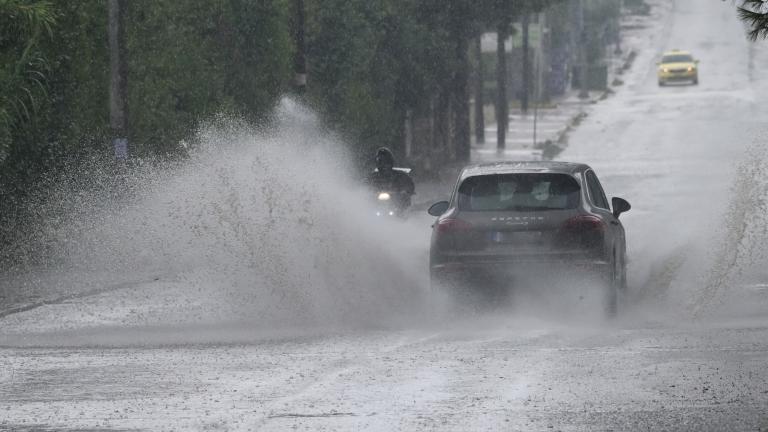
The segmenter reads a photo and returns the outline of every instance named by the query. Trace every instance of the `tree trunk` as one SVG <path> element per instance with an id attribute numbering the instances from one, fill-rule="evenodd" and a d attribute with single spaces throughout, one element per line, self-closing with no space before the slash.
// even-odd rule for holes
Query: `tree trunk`
<path id="1" fill-rule="evenodd" d="M 529 98 L 531 86 L 531 78 L 530 57 L 529 53 L 530 49 L 529 37 L 530 21 L 530 12 L 524 12 L 522 16 L 522 86 L 520 98 L 521 98 L 521 110 L 523 114 L 527 114 L 529 107 Z"/>
<path id="2" fill-rule="evenodd" d="M 481 44 L 482 36 L 478 36 L 475 40 L 475 56 L 476 54 L 474 85 L 474 103 L 475 135 L 476 143 L 481 144 L 485 143 L 484 94 L 484 70 L 482 58 L 482 49 Z"/>
<path id="3" fill-rule="evenodd" d="M 116 158 L 120 160 L 128 159 L 128 142 L 127 138 L 128 126 L 127 81 L 127 61 L 124 24 L 127 4 L 126 0 L 109 0 L 108 7 L 108 38 L 110 57 L 110 125 L 112 137 L 112 143 Z"/>
<path id="4" fill-rule="evenodd" d="M 305 47 L 305 15 L 304 0 L 294 0 L 294 40 L 295 46 L 294 69 L 294 85 L 296 93 L 300 95 L 304 94 L 306 90 L 307 80 L 307 73 Z"/>
<path id="5" fill-rule="evenodd" d="M 508 119 L 507 79 L 506 52 L 505 43 L 508 37 L 510 23 L 506 20 L 502 20 L 497 29 L 497 67 L 496 71 L 497 91 L 495 110 L 497 125 L 497 147 L 500 151 L 505 148 L 507 131 L 509 118 Z"/>
<path id="6" fill-rule="evenodd" d="M 588 84 L 588 69 L 586 47 L 587 42 L 586 31 L 584 23 L 584 19 L 583 0 L 577 0 L 575 3 L 577 10 L 576 9 L 577 31 L 577 36 L 579 63 L 579 79 L 580 89 L 578 97 L 582 99 L 585 99 L 589 97 Z"/>
<path id="7" fill-rule="evenodd" d="M 438 167 L 451 159 L 451 144 L 450 140 L 451 136 L 450 107 L 450 96 L 445 88 L 439 92 L 434 103 L 433 116 L 433 145 L 431 157 Z"/>
<path id="8" fill-rule="evenodd" d="M 551 64 L 551 54 L 552 50 L 551 39 L 551 32 L 548 13 L 540 13 L 539 17 L 539 21 L 541 32 L 538 50 L 538 56 L 536 59 L 536 74 L 534 88 L 534 94 L 536 99 L 536 103 L 539 104 L 543 101 L 550 101 L 551 97 L 550 88 L 550 82 L 552 69 Z"/>
<path id="9" fill-rule="evenodd" d="M 452 93 L 452 100 L 454 119 L 454 146 L 456 153 L 456 160 L 462 162 L 468 162 L 470 158 L 470 143 L 471 131 L 470 124 L 469 91 L 470 66 L 469 61 L 469 42 L 467 37 L 460 33 L 456 36 L 455 53 L 457 65 L 453 78 Z"/>

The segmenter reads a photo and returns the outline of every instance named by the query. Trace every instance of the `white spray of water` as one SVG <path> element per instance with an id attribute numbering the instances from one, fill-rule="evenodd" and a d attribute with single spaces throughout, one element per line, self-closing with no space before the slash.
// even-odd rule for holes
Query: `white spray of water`
<path id="1" fill-rule="evenodd" d="M 727 212 L 724 217 L 724 230 L 721 234 L 723 240 L 715 250 L 712 266 L 707 273 L 703 290 L 693 301 L 695 313 L 700 314 L 722 303 L 729 294 L 738 296 L 740 287 L 751 277 L 763 277 L 767 275 L 763 267 L 768 255 L 768 148 L 756 144 L 746 151 L 747 158 L 738 168 L 731 192 L 731 198 Z"/>
<path id="2" fill-rule="evenodd" d="M 198 144 L 187 161 L 162 168 L 146 167 L 129 176 L 130 198 L 115 202 L 108 196 L 91 195 L 81 203 L 90 210 L 59 214 L 56 224 L 48 223 L 37 234 L 45 239 L 49 264 L 68 276 L 56 277 L 72 289 L 126 280 L 172 282 L 173 288 L 157 283 L 158 289 L 175 289 L 179 298 L 174 310 L 162 313 L 185 316 L 185 309 L 197 304 L 194 314 L 187 315 L 187 324 L 246 321 L 253 326 L 364 326 L 400 323 L 404 317 L 421 317 L 426 286 L 425 279 L 428 227 L 399 221 L 384 223 L 376 218 L 340 140 L 323 130 L 312 112 L 286 98 L 275 112 L 275 126 L 266 132 L 235 121 L 218 121 L 216 125 L 202 128 L 195 139 Z M 163 323 L 157 319 L 146 324 Z"/>

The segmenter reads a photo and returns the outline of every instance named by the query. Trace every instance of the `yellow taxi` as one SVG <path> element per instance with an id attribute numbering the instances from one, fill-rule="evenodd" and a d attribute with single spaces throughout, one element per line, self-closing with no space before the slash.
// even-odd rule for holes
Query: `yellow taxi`
<path id="1" fill-rule="evenodd" d="M 694 59 L 688 51 L 675 50 L 664 52 L 661 59 L 658 63 L 658 69 L 657 73 L 659 86 L 663 86 L 670 82 L 675 82 L 686 81 L 696 85 L 698 84 L 698 65 L 699 61 Z"/>

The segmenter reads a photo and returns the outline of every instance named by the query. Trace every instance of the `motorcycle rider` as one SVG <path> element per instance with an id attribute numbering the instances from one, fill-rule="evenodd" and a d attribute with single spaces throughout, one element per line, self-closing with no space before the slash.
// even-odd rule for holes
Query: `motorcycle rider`
<path id="1" fill-rule="evenodd" d="M 394 168 L 395 164 L 395 159 L 393 154 L 387 147 L 382 147 L 377 150 L 375 158 L 376 169 L 367 176 L 366 182 L 370 187 L 376 191 L 387 191 L 394 195 L 395 202 L 397 206 L 401 211 L 407 209 L 411 204 L 411 198 L 415 193 L 415 188 L 414 183 L 406 172 Z"/>

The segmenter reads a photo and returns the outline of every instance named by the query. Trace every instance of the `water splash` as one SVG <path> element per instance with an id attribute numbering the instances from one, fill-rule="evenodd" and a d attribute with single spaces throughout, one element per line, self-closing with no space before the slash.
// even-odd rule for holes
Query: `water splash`
<path id="1" fill-rule="evenodd" d="M 180 317 L 191 304 L 203 304 L 190 319 L 195 323 L 245 319 L 256 325 L 372 325 L 381 321 L 396 322 L 404 316 L 418 316 L 425 287 L 424 275 L 428 231 L 414 223 L 384 223 L 374 218 L 343 142 L 322 128 L 313 112 L 287 98 L 277 107 L 271 127 L 256 128 L 236 119 L 218 119 L 199 129 L 186 161 L 141 164 L 116 180 L 107 176 L 79 177 L 77 181 L 61 184 L 40 207 L 44 215 L 27 237 L 23 249 L 39 263 L 23 281 L 48 296 L 54 291 L 81 290 L 88 287 L 156 279 L 176 282 L 179 299 L 175 312 Z M 114 193 L 116 186 L 124 192 Z"/>
<path id="2" fill-rule="evenodd" d="M 713 263 L 707 274 L 703 291 L 695 300 L 693 307 L 696 314 L 700 314 L 721 303 L 727 292 L 744 283 L 745 279 L 765 269 L 758 268 L 765 263 L 768 256 L 767 242 L 768 238 L 768 148 L 756 145 L 747 150 L 747 160 L 738 167 L 734 184 L 732 188 L 730 205 L 724 219 L 723 240 L 716 251 Z"/>

